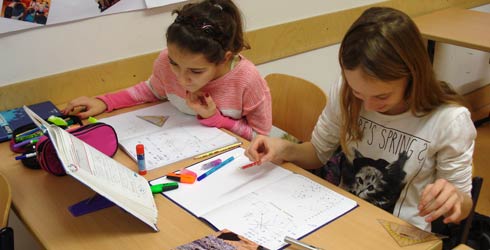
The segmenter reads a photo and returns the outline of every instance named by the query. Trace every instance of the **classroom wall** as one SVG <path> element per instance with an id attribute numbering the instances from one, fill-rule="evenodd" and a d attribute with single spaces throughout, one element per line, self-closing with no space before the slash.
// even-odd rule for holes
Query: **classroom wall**
<path id="1" fill-rule="evenodd" d="M 458 93 L 465 94 L 490 84 L 490 53 L 441 43 L 436 43 L 434 62 L 434 69 L 438 78 L 451 84 Z M 260 73 L 265 76 L 270 73 L 284 73 L 293 75 L 304 78 L 319 85 L 324 91 L 328 91 L 329 86 L 337 79 L 340 72 L 340 67 L 338 63 L 338 53 L 339 45 L 335 44 L 327 47 L 267 63 L 258 66 Z M 470 9 L 490 13 L 490 4 Z"/>
<path id="2" fill-rule="evenodd" d="M 110 15 L 78 21 L 0 35 L 0 86 L 41 77 L 134 56 L 157 51 L 165 47 L 164 33 L 167 27 L 173 20 L 170 11 L 178 5 L 172 5 L 159 8 Z M 318 0 L 308 0 L 308 5 L 301 1 L 287 1 L 287 7 L 283 0 L 235 0 L 236 4 L 241 8 L 245 18 L 246 30 L 253 30 L 277 24 L 378 2 L 380 0 L 334 0 L 330 1 Z M 277 6 L 282 6 L 279 12 Z"/>

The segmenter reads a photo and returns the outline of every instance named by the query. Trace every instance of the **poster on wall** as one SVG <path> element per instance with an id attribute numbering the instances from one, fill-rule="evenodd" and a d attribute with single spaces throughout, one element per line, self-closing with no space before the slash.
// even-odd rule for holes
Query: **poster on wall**
<path id="1" fill-rule="evenodd" d="M 163 6 L 168 5 L 174 3 L 183 2 L 183 0 L 145 0 L 147 9 L 148 8 L 151 8 Z"/>
<path id="2" fill-rule="evenodd" d="M 20 30 L 41 27 L 48 25 L 112 14 L 161 6 L 184 1 L 185 0 L 145 0 L 117 0 L 0 0 L 1 5 L 0 16 L 0 34 Z"/>

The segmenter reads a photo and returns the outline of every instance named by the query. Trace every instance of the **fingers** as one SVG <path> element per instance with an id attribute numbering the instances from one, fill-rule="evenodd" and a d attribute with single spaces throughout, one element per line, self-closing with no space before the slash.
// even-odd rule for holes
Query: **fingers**
<path id="1" fill-rule="evenodd" d="M 420 216 L 427 216 L 425 219 L 426 222 L 431 222 L 442 216 L 446 217 L 444 221 L 454 221 L 459 218 L 461 214 L 461 210 L 462 200 L 457 189 L 450 183 L 444 179 L 439 179 L 432 184 L 427 185 L 423 191 L 421 197 L 418 208 Z"/>
<path id="2" fill-rule="evenodd" d="M 71 114 L 75 114 L 82 119 L 88 118 L 90 116 L 98 115 L 106 110 L 107 108 L 106 104 L 101 100 L 96 98 L 83 96 L 70 101 L 67 106 L 60 112 L 65 115 Z"/>
<path id="3" fill-rule="evenodd" d="M 250 145 L 245 152 L 245 155 L 252 161 L 257 161 L 260 163 L 262 163 L 270 160 L 267 154 L 268 154 L 269 150 L 267 143 L 267 137 L 261 135 L 257 135 L 253 140 Z"/>

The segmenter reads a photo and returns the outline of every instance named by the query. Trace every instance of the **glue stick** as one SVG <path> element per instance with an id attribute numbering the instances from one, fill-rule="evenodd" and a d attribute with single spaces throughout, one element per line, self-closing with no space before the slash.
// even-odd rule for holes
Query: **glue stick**
<path id="1" fill-rule="evenodd" d="M 138 168 L 138 172 L 140 175 L 144 175 L 147 173 L 145 164 L 144 145 L 142 144 L 138 144 L 136 145 L 136 149 Z"/>

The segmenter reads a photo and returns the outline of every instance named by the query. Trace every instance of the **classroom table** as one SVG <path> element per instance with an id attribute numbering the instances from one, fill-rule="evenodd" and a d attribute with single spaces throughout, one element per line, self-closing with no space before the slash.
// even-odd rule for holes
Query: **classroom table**
<path id="1" fill-rule="evenodd" d="M 428 50 L 432 62 L 433 60 L 436 41 L 473 49 L 490 52 L 490 34 L 489 30 L 490 24 L 490 13 L 458 8 L 449 8 L 438 11 L 432 12 L 428 14 L 416 17 L 413 19 L 420 31 L 423 37 L 428 38 Z"/>
<path id="2" fill-rule="evenodd" d="M 93 191 L 70 176 L 57 177 L 42 170 L 35 170 L 24 167 L 14 159 L 15 154 L 10 151 L 8 143 L 0 143 L 0 172 L 6 176 L 12 188 L 12 207 L 22 221 L 45 249 L 77 250 L 84 249 L 169 249 L 213 233 L 213 229 L 160 194 L 155 195 L 155 201 L 159 211 L 158 224 L 159 232 L 155 232 L 144 223 L 115 206 L 78 217 L 71 216 L 67 207 L 94 195 Z M 305 237 L 303 241 L 329 250 L 340 249 L 402 249 L 406 250 L 419 249 L 442 249 L 442 242 L 437 240 L 400 248 L 378 221 L 380 219 L 409 225 L 396 217 L 292 164 L 283 164 L 283 167 L 306 176 L 358 202 L 359 206 L 350 212 Z M 150 171 L 144 177 L 151 180 L 191 164 L 196 160 L 189 159 Z M 120 149 L 115 155 L 115 159 L 136 172 L 138 166 Z M 149 105 L 139 106 L 116 111 L 99 117 L 113 115 Z M 241 139 L 246 147 L 249 142 Z"/>

